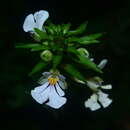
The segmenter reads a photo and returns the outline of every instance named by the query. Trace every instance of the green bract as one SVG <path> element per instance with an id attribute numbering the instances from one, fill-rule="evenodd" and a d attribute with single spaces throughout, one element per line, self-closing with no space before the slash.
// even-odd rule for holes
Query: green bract
<path id="1" fill-rule="evenodd" d="M 81 79 L 79 80 L 85 81 L 85 77 L 84 76 L 80 71 L 78 67 L 81 66 L 80 69 L 82 68 L 82 70 L 90 69 L 100 73 L 102 73 L 101 69 L 92 61 L 91 61 L 89 57 L 89 53 L 86 48 L 88 44 L 89 45 L 101 42 L 98 40 L 96 40 L 102 36 L 102 33 L 98 33 L 94 34 L 84 35 L 84 32 L 86 32 L 87 22 L 80 25 L 76 30 L 70 30 L 71 24 L 66 24 L 56 25 L 50 22 L 48 22 L 48 23 L 45 27 L 44 25 L 44 30 L 41 30 L 37 28 L 34 28 L 35 33 L 33 33 L 33 37 L 36 42 L 34 43 L 30 43 L 22 44 L 22 43 L 16 46 L 18 48 L 26 48 L 31 50 L 29 51 L 38 51 L 39 54 L 41 58 L 40 62 L 37 64 L 29 75 L 31 75 L 43 70 L 45 68 L 49 66 L 50 68 L 48 69 L 52 69 L 56 70 L 57 69 L 62 71 L 66 71 L 71 77 Z"/>

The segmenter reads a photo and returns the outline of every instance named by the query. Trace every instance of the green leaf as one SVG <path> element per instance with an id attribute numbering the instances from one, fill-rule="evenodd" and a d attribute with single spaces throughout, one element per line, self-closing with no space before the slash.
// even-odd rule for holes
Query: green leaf
<path id="1" fill-rule="evenodd" d="M 84 40 L 89 41 L 94 40 L 99 38 L 104 34 L 102 33 L 97 33 L 95 34 L 91 34 L 82 38 Z"/>
<path id="2" fill-rule="evenodd" d="M 61 62 L 62 58 L 62 54 L 54 56 L 53 61 L 53 69 L 57 69 L 56 68 Z"/>
<path id="3" fill-rule="evenodd" d="M 57 34 L 60 34 L 62 29 L 61 26 L 62 25 L 58 25 L 56 26 L 57 30 Z"/>
<path id="4" fill-rule="evenodd" d="M 39 47 L 40 45 L 36 43 L 30 43 L 32 44 L 28 43 L 30 44 L 25 44 L 21 43 L 20 45 L 16 45 L 16 48 L 30 48 Z"/>
<path id="5" fill-rule="evenodd" d="M 62 30 L 64 35 L 67 34 L 70 28 L 71 24 L 63 24 L 62 26 Z"/>
<path id="6" fill-rule="evenodd" d="M 100 41 L 98 40 L 90 40 L 90 41 L 83 38 L 82 40 L 82 38 L 78 41 L 80 44 L 87 45 L 95 43 L 100 43 Z"/>
<path id="7" fill-rule="evenodd" d="M 71 35 L 77 35 L 83 33 L 86 29 L 88 22 L 84 22 L 86 23 L 81 24 L 77 29 L 73 31 L 69 31 L 68 33 L 69 37 Z"/>
<path id="8" fill-rule="evenodd" d="M 72 65 L 68 64 L 63 67 L 66 72 L 70 74 L 73 78 L 76 78 L 83 81 L 87 81 L 86 80 L 82 74 L 77 70 L 77 68 Z"/>
<path id="9" fill-rule="evenodd" d="M 100 73 L 102 73 L 101 69 L 93 62 L 88 58 L 81 55 L 78 55 L 79 61 L 78 62 L 89 68 L 94 70 Z"/>
<path id="10" fill-rule="evenodd" d="M 50 26 L 45 26 L 46 31 L 50 34 L 53 35 L 54 35 L 55 32 L 54 31 Z"/>
<path id="11" fill-rule="evenodd" d="M 57 32 L 57 26 L 52 23 L 51 23 L 47 26 L 45 26 L 45 28 L 49 34 L 50 33 L 51 35 L 55 35 Z"/>
<path id="12" fill-rule="evenodd" d="M 80 38 L 76 37 L 70 37 L 66 39 L 67 44 L 69 41 L 70 43 L 73 42 L 79 42 L 80 40 Z"/>
<path id="13" fill-rule="evenodd" d="M 40 63 L 37 63 L 29 74 L 29 76 L 31 76 L 36 73 L 40 71 L 46 67 L 47 65 L 48 64 L 42 61 L 38 62 Z"/>
<path id="14" fill-rule="evenodd" d="M 87 67 L 88 68 L 89 68 L 96 71 L 97 72 L 102 73 L 101 69 L 93 62 L 87 57 L 86 57 L 82 55 L 80 55 L 80 53 L 75 49 L 77 48 L 71 47 L 67 49 L 68 51 L 69 52 L 75 54 L 78 58 L 79 59 L 73 58 L 72 57 L 73 60 Z"/>
<path id="15" fill-rule="evenodd" d="M 67 50 L 68 52 L 78 55 L 79 53 L 76 49 L 75 47 L 68 47 Z"/>
<path id="16" fill-rule="evenodd" d="M 33 51 L 38 51 L 45 50 L 49 50 L 50 48 L 49 47 L 44 45 L 39 45 L 41 46 L 34 47 L 30 50 Z"/>
<path id="17" fill-rule="evenodd" d="M 94 40 L 89 39 L 91 40 L 89 40 L 88 36 L 84 37 L 80 37 L 82 38 L 74 37 L 70 37 L 66 39 L 66 42 L 69 43 L 73 43 L 73 44 L 75 43 L 73 42 L 82 44 L 86 45 L 94 43 L 99 43 L 100 41 L 92 39 Z"/>
<path id="18" fill-rule="evenodd" d="M 45 39 L 49 40 L 53 40 L 53 37 L 47 34 L 47 33 L 40 30 L 36 28 L 34 29 L 36 33 L 40 36 L 41 39 L 45 40 Z"/>
<path id="19" fill-rule="evenodd" d="M 95 34 L 91 34 L 87 36 L 81 37 L 79 41 L 80 44 L 85 44 L 86 45 L 94 43 L 98 43 L 101 42 L 95 39 L 97 39 L 103 35 L 102 33 L 97 33 Z"/>

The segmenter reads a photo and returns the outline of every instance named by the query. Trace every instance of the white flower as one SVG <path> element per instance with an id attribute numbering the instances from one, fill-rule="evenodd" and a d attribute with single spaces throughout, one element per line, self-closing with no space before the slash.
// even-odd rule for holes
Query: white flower
<path id="1" fill-rule="evenodd" d="M 109 106 L 112 102 L 112 100 L 108 98 L 108 94 L 106 94 L 101 91 L 97 92 L 99 93 L 94 94 L 86 101 L 85 102 L 85 106 L 86 108 L 90 108 L 91 111 L 93 111 L 97 110 L 101 108 L 101 105 L 105 108 Z M 99 100 L 99 104 L 98 102 Z"/>
<path id="2" fill-rule="evenodd" d="M 34 33 L 34 28 L 39 28 L 37 29 L 43 30 L 43 26 L 44 22 L 48 19 L 49 15 L 49 13 L 48 12 L 44 10 L 40 10 L 40 11 L 34 13 L 34 15 L 32 14 L 28 15 L 25 19 L 23 26 L 23 30 L 26 32 L 29 32 Z"/>
<path id="3" fill-rule="evenodd" d="M 40 84 L 42 84 L 42 85 L 37 87 L 33 90 L 31 92 L 32 97 L 40 104 L 43 104 L 44 103 L 49 106 L 53 108 L 57 109 L 61 107 L 66 103 L 67 99 L 64 97 L 63 97 L 65 94 L 63 90 L 61 89 L 64 89 L 66 85 L 65 78 L 64 76 L 60 75 L 56 75 L 49 72 L 44 72 L 43 75 L 44 79 L 40 80 Z"/>
<path id="4" fill-rule="evenodd" d="M 85 106 L 86 108 L 90 108 L 91 111 L 93 111 L 97 110 L 101 108 L 100 104 L 97 102 L 98 98 L 99 97 L 95 94 L 94 94 L 90 97 L 91 98 L 86 101 L 85 102 Z"/>
<path id="5" fill-rule="evenodd" d="M 98 99 L 100 103 L 101 103 L 104 108 L 108 107 L 112 102 L 112 100 L 108 98 L 108 94 L 103 93 L 101 90 L 98 92 Z"/>
<path id="6" fill-rule="evenodd" d="M 105 93 L 100 90 L 103 89 L 112 89 L 112 85 L 108 84 L 110 85 L 102 85 L 102 81 L 103 82 L 101 78 L 97 77 L 92 78 L 91 80 L 87 81 L 87 85 L 94 91 L 94 95 L 93 93 L 92 96 L 86 101 L 85 102 L 85 106 L 86 108 L 90 108 L 90 110 L 94 111 L 100 109 L 101 107 L 101 105 L 105 108 L 109 106 L 112 102 L 112 101 L 109 97 L 108 99 L 108 94 Z"/>

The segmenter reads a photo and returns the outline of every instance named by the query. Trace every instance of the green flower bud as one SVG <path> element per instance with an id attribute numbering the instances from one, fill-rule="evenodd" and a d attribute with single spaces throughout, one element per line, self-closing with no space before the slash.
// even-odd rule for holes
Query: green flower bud
<path id="1" fill-rule="evenodd" d="M 41 59 L 42 59 L 47 62 L 51 61 L 53 56 L 52 52 L 48 50 L 43 51 L 40 55 Z"/>
<path id="2" fill-rule="evenodd" d="M 87 57 L 89 57 L 89 52 L 84 48 L 78 48 L 77 50 L 80 54 L 81 55 Z"/>

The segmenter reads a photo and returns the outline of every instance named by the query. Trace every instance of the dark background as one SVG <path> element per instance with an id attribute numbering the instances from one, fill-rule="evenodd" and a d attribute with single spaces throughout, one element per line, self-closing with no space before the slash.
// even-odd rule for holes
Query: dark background
<path id="1" fill-rule="evenodd" d="M 0 88 L 0 130 L 21 130 L 25 129 L 32 130 L 64 129 L 93 130 L 112 130 L 116 129 L 121 130 L 130 130 L 130 88 L 129 84 L 130 76 L 130 69 L 129 65 L 130 57 L 130 10 L 129 12 L 130 4 L 129 0 L 118 1 L 108 0 L 76 0 L 78 1 L 70 0 L 22 0 L 5 0 L 1 1 L 0 8 L 1 13 L 0 18 Z M 42 9 L 49 11 L 51 20 L 55 23 L 72 23 L 72 28 L 76 27 L 80 24 L 87 20 L 88 22 L 88 33 L 106 32 L 105 36 L 101 39 L 103 44 L 99 45 L 93 45 L 90 50 L 94 57 L 96 57 L 98 61 L 104 58 L 106 58 L 110 61 L 104 70 L 104 75 L 102 76 L 107 83 L 111 83 L 113 85 L 113 89 L 110 93 L 110 97 L 113 99 L 113 103 L 110 107 L 94 112 L 84 108 L 84 102 L 90 95 L 89 90 L 83 88 L 78 85 L 71 85 L 67 91 L 68 102 L 64 107 L 59 110 L 54 110 L 41 106 L 34 101 L 29 94 L 29 90 L 36 85 L 36 79 L 28 77 L 28 74 L 33 66 L 38 60 L 37 55 L 24 50 L 15 49 L 16 43 L 23 42 L 30 42 L 31 40 L 28 34 L 24 33 L 22 29 L 22 25 L 26 15 Z"/>

